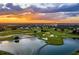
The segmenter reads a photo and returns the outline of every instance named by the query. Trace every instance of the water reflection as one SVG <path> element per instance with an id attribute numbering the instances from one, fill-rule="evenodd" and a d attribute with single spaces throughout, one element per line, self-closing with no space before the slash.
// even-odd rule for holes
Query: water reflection
<path id="1" fill-rule="evenodd" d="M 37 54 L 40 54 L 41 49 L 42 49 L 49 44 L 46 44 L 42 46 L 37 50 Z"/>
<path id="2" fill-rule="evenodd" d="M 79 38 L 71 38 L 75 40 L 79 40 Z"/>
<path id="3" fill-rule="evenodd" d="M 26 54 L 29 55 L 29 54 L 36 54 L 36 52 L 37 52 L 38 48 L 40 48 L 41 46 L 45 44 L 44 41 L 38 39 L 40 39 L 34 38 L 34 40 L 32 40 L 33 38 L 31 39 L 31 38 L 21 39 L 19 40 L 19 43 L 15 43 L 14 41 L 7 41 L 5 42 L 5 41 L 2 41 L 3 43 L 0 44 L 0 50 L 6 51 L 12 53 L 12 54 L 18 54 L 19 55 L 19 54 L 23 54 L 23 55 Z M 8 42 L 6 43 L 6 42 Z"/>
<path id="4" fill-rule="evenodd" d="M 18 40 L 14 40 L 15 43 L 19 43 L 19 38 Z"/>
<path id="5" fill-rule="evenodd" d="M 10 42 L 8 41 L 2 41 L 1 44 L 8 44 Z"/>
<path id="6" fill-rule="evenodd" d="M 1 42 L 0 45 L 0 50 L 9 52 L 13 54 L 22 55 L 38 54 L 44 54 L 45 56 L 45 54 L 49 55 L 47 54 L 51 55 L 51 54 L 56 55 L 60 55 L 63 54 L 61 55 L 67 54 L 71 54 L 74 50 L 78 50 L 79 48 L 79 40 L 67 39 L 63 39 L 65 40 L 61 39 L 62 40 L 57 39 L 51 39 L 53 40 L 49 39 L 45 41 L 44 39 L 44 41 L 34 37 L 27 37 L 22 39 L 11 41 L 0 41 Z"/>
<path id="7" fill-rule="evenodd" d="M 39 54 L 46 55 L 46 54 L 49 55 L 67 55 L 72 54 L 73 51 L 79 49 L 79 43 L 75 43 L 77 42 L 77 40 L 69 39 L 64 39 L 64 45 L 59 46 L 55 45 L 48 45 L 46 46 L 42 49 L 41 50 Z M 79 41 L 79 40 L 78 39 L 78 41 Z"/>

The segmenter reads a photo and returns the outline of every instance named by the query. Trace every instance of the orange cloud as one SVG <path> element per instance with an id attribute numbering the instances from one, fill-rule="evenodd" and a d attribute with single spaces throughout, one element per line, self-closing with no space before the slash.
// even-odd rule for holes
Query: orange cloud
<path id="1" fill-rule="evenodd" d="M 60 20 L 59 19 L 59 23 L 79 23 L 79 16 L 75 17 L 70 17 L 66 19 Z"/>
<path id="2" fill-rule="evenodd" d="M 28 14 L 26 15 L 4 15 L 0 16 L 0 23 L 79 23 L 79 17 L 70 17 L 66 19 L 57 20 L 53 20 L 52 18 L 52 20 L 48 19 L 49 20 L 43 19 L 41 20 L 38 18 L 35 19 L 35 17 L 38 17 L 36 15 L 38 14 Z"/>

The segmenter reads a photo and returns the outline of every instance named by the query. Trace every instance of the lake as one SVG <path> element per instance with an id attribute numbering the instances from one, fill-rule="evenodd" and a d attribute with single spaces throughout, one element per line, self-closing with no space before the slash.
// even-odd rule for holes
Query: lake
<path id="1" fill-rule="evenodd" d="M 26 37 L 24 38 L 19 39 L 19 42 L 15 42 L 14 40 L 12 41 L 0 41 L 0 50 L 5 51 L 11 53 L 15 55 L 69 55 L 73 53 L 71 52 L 75 52 L 74 51 L 79 49 L 79 40 L 75 39 L 76 40 L 68 38 L 64 39 L 63 40 L 64 44 L 62 45 L 51 45 L 46 43 L 46 42 L 35 37 Z"/>

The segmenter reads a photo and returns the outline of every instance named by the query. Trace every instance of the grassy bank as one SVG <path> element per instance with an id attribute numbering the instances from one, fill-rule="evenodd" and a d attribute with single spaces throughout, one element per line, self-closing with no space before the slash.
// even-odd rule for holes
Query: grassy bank
<path id="1" fill-rule="evenodd" d="M 69 30 L 68 29 L 62 32 L 63 31 L 56 31 L 52 28 L 46 28 L 42 29 L 47 31 L 44 32 L 43 30 L 42 32 L 40 28 L 33 28 L 26 30 L 22 29 L 12 30 L 8 30 L 0 32 L 0 36 L 5 36 L 10 35 L 19 34 L 32 35 L 41 39 L 44 38 L 47 38 L 49 42 L 50 41 L 53 39 L 53 41 L 52 42 L 57 39 L 60 39 L 58 40 L 65 38 L 79 38 L 79 35 L 71 34 L 69 34 Z M 0 39 L 1 40 L 12 40 L 13 39 L 12 35 L 11 37 L 1 38 Z M 43 39 L 43 40 L 44 40 L 45 39 Z"/>
<path id="2" fill-rule="evenodd" d="M 79 50 L 77 50 L 73 52 L 72 55 L 79 55 Z"/>
<path id="3" fill-rule="evenodd" d="M 11 53 L 3 51 L 0 51 L 0 55 L 13 55 Z"/>

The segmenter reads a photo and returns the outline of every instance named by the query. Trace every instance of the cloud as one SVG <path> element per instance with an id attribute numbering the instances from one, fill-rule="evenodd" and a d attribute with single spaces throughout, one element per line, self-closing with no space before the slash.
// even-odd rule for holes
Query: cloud
<path id="1" fill-rule="evenodd" d="M 18 11 L 23 10 L 19 5 L 15 5 L 12 3 L 9 3 L 5 4 L 0 4 L 0 9 L 1 13 L 3 11 Z"/>
<path id="2" fill-rule="evenodd" d="M 36 16 L 32 18 L 34 19 L 47 20 L 59 20 L 68 18 L 72 17 L 76 17 L 79 16 L 79 12 L 57 12 L 55 13 L 37 13 L 33 16 Z"/>
<path id="3" fill-rule="evenodd" d="M 31 9 L 36 12 L 51 13 L 54 12 L 68 12 L 75 11 L 79 11 L 79 4 L 77 3 L 41 3 L 39 4 L 29 4 L 29 6 L 25 9 Z M 27 3 L 27 5 L 28 5 L 28 4 Z"/>
<path id="4" fill-rule="evenodd" d="M 30 3 L 29 4 L 23 3 L 19 4 L 17 3 L 13 4 L 15 3 L 9 3 L 5 4 L 0 4 L 0 9 L 1 13 L 3 11 L 18 11 L 16 12 L 25 10 L 24 13 L 29 11 L 36 12 L 34 13 L 39 12 L 41 12 L 39 13 L 44 15 L 37 15 L 36 19 L 37 18 L 42 19 L 61 19 L 69 17 L 79 16 L 79 3 L 32 3 L 34 4 Z"/>
<path id="5" fill-rule="evenodd" d="M 0 11 L 4 11 L 4 10 L 8 11 L 6 10 L 11 11 L 20 11 L 27 10 L 31 10 L 35 12 L 48 13 L 61 12 L 78 12 L 79 10 L 79 3 L 26 3 L 28 4 L 24 3 L 18 3 L 20 4 L 16 3 L 8 3 L 6 4 L 0 4 Z"/>
<path id="6" fill-rule="evenodd" d="M 6 6 L 7 7 L 11 9 L 11 10 L 18 11 L 23 9 L 18 5 L 14 5 L 11 3 L 7 3 Z"/>

